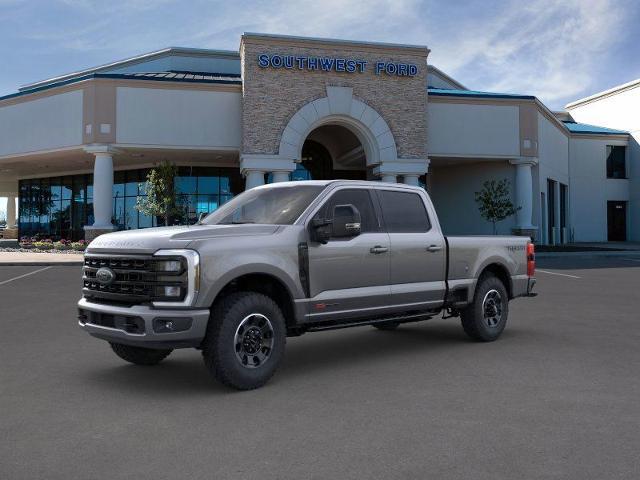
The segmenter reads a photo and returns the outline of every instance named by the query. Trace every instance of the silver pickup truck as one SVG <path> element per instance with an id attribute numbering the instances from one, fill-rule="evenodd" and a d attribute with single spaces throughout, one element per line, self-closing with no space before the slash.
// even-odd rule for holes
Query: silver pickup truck
<path id="1" fill-rule="evenodd" d="M 511 298 L 533 295 L 535 262 L 533 244 L 525 237 L 444 237 L 431 199 L 423 189 L 399 184 L 339 180 L 276 183 L 247 190 L 193 226 L 166 227 L 106 234 L 95 239 L 86 250 L 83 273 L 83 295 L 79 303 L 79 326 L 92 335 L 109 342 L 116 355 L 135 364 L 151 365 L 159 363 L 176 348 L 193 347 L 202 350 L 204 362 L 214 378 L 236 389 L 250 389 L 265 385 L 283 359 L 286 338 L 307 332 L 365 325 L 391 331 L 403 323 L 426 320 L 442 313 L 448 317 L 460 317 L 465 332 L 476 341 L 496 341 L 505 327 Z"/>

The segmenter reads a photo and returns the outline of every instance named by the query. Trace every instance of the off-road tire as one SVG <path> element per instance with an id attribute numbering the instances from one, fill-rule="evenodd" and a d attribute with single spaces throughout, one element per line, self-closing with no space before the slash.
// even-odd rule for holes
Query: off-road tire
<path id="1" fill-rule="evenodd" d="M 479 279 L 475 291 L 473 300 L 465 309 L 461 311 L 461 320 L 462 326 L 466 334 L 474 340 L 484 342 L 489 342 L 494 341 L 499 338 L 505 327 L 508 318 L 509 306 L 508 302 L 509 300 L 507 291 L 501 280 L 490 274 L 485 274 Z M 496 292 L 501 300 L 500 307 L 500 318 L 497 322 L 494 316 L 495 326 L 490 326 L 485 314 L 485 304 L 487 297 L 491 292 Z"/>
<path id="2" fill-rule="evenodd" d="M 213 306 L 202 348 L 204 362 L 211 375 L 218 381 L 230 387 L 240 390 L 250 390 L 263 386 L 274 374 L 284 354 L 286 339 L 286 325 L 284 317 L 278 305 L 268 296 L 254 292 L 234 292 L 217 301 Z M 249 317 L 256 314 L 263 316 L 270 322 L 272 343 L 268 356 L 259 366 L 251 365 L 243 365 L 236 352 L 240 347 L 236 341 L 240 325 Z"/>
<path id="3" fill-rule="evenodd" d="M 373 326 L 377 329 L 383 331 L 392 331 L 396 329 L 397 329 L 400 324 L 399 322 L 383 322 L 385 323 L 381 323 L 373 324 Z"/>
<path id="4" fill-rule="evenodd" d="M 119 357 L 128 362 L 138 365 L 147 365 L 145 366 L 155 365 L 159 363 L 167 357 L 172 351 L 172 349 L 151 349 L 126 345 L 115 343 L 110 343 L 111 348 Z"/>

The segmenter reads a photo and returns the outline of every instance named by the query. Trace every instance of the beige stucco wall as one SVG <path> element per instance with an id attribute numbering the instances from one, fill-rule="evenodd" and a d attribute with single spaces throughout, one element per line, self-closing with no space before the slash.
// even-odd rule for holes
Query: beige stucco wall
<path id="1" fill-rule="evenodd" d="M 82 144 L 83 98 L 82 90 L 76 90 L 67 92 L 0 106 L 0 156 L 33 152 L 41 150 L 62 148 Z"/>
<path id="2" fill-rule="evenodd" d="M 568 108 L 569 112 L 576 121 L 617 129 L 629 131 L 631 137 L 628 146 L 628 170 L 629 208 L 627 216 L 629 240 L 640 241 L 640 84 L 634 84 L 628 88 Z M 620 180 L 607 180 L 616 185 L 622 185 L 626 181 Z M 610 198 L 614 200 L 622 198 Z"/>
<path id="3" fill-rule="evenodd" d="M 337 44 L 306 41 L 288 38 L 284 41 L 275 41 L 271 38 L 249 37 L 244 36 L 241 46 L 243 81 L 242 149 L 244 154 L 277 154 L 283 130 L 292 116 L 307 103 L 327 96 L 327 86 L 353 87 L 353 97 L 364 102 L 379 113 L 388 124 L 396 142 L 398 158 L 426 159 L 427 62 L 428 49 L 394 47 L 376 48 L 369 45 L 346 42 Z M 361 59 L 368 62 L 366 71 L 362 73 L 349 73 L 288 69 L 261 68 L 258 64 L 258 55 L 262 53 L 303 56 L 323 56 L 336 58 Z M 418 73 L 413 77 L 389 76 L 383 73 L 377 76 L 373 71 L 376 61 L 410 63 L 418 65 Z"/>
<path id="4" fill-rule="evenodd" d="M 603 138 L 589 138 L 573 137 L 570 144 L 570 183 L 571 223 L 577 241 L 591 241 L 598 242 L 607 241 L 607 201 L 630 201 L 630 180 L 624 179 L 606 179 L 606 145 L 627 145 L 628 141 Z M 628 230 L 633 224 L 633 213 L 628 211 L 627 216 Z"/>
<path id="5" fill-rule="evenodd" d="M 118 87 L 116 100 L 117 110 L 117 144 L 165 146 L 177 146 L 220 149 L 238 150 L 240 145 L 241 117 L 241 98 L 239 91 L 217 91 L 207 90 Z"/>
<path id="6" fill-rule="evenodd" d="M 429 106 L 429 110 L 427 116 L 429 124 L 428 138 L 429 152 L 430 156 L 471 156 L 478 155 L 490 157 L 508 157 L 515 158 L 521 156 L 519 141 L 520 137 L 519 126 L 519 105 L 499 105 L 472 103 L 445 102 L 440 100 L 431 100 Z"/>
<path id="7" fill-rule="evenodd" d="M 513 202 L 515 203 L 515 168 L 506 161 L 485 161 L 469 158 L 462 162 L 448 166 L 431 167 L 429 171 L 430 181 L 430 188 L 429 192 L 436 208 L 441 226 L 446 235 L 485 235 L 492 234 L 492 225 L 481 217 L 475 198 L 475 192 L 481 191 L 484 181 L 508 179 Z M 512 229 L 515 225 L 515 215 L 498 223 L 498 233 L 502 235 L 511 234 Z"/>

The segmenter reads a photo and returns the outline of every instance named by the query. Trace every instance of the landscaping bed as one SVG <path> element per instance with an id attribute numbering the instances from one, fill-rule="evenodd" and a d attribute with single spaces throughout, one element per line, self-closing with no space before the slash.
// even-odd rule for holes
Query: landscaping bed
<path id="1" fill-rule="evenodd" d="M 83 240 L 78 241 L 45 239 L 32 237 L 22 237 L 19 242 L 19 248 L 10 247 L 0 248 L 0 252 L 14 252 L 37 253 L 48 253 L 71 254 L 82 254 L 89 243 Z"/>

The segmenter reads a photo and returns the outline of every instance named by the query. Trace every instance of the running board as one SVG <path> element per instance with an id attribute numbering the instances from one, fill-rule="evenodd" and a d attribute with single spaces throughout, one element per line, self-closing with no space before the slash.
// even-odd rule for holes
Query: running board
<path id="1" fill-rule="evenodd" d="M 304 330 L 309 332 L 318 331 L 333 330 L 353 327 L 389 323 L 393 322 L 406 323 L 417 322 L 431 319 L 436 314 L 428 313 L 418 313 L 418 314 L 395 316 L 386 317 L 341 323 L 319 324 L 306 327 Z"/>

